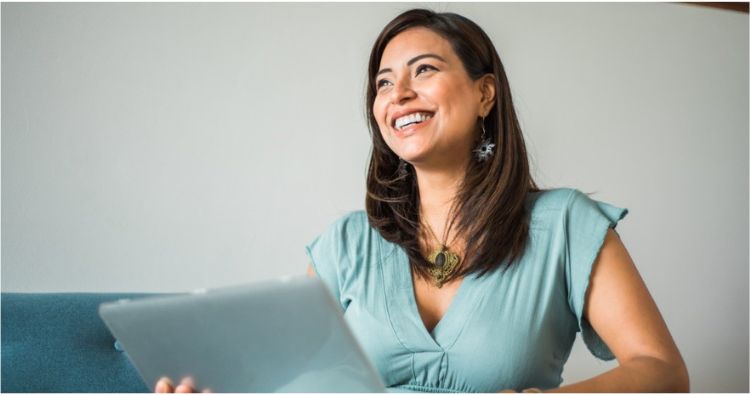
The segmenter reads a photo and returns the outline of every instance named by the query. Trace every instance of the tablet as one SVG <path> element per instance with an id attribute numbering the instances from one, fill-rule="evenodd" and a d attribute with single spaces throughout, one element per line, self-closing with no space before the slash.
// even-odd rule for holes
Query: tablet
<path id="1" fill-rule="evenodd" d="M 188 294 L 152 297 L 107 303 L 100 305 L 99 314 L 137 369 L 148 388 L 153 388 L 159 378 L 166 376 L 176 381 L 183 377 L 192 377 L 197 390 L 208 389 L 214 392 L 385 392 L 385 387 L 378 373 L 363 351 L 344 320 L 340 306 L 320 279 L 299 276 L 240 286 L 198 291 Z"/>

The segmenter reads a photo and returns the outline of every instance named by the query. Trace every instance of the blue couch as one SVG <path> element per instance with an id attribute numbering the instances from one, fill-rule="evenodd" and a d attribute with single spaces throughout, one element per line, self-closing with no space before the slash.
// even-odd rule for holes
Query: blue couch
<path id="1" fill-rule="evenodd" d="M 132 297 L 145 296 L 144 294 L 85 293 L 2 293 L 0 297 L 1 319 L 1 371 L 0 392 L 150 392 L 125 354 L 116 347 L 114 339 L 98 315 L 98 305 L 103 302 Z"/>

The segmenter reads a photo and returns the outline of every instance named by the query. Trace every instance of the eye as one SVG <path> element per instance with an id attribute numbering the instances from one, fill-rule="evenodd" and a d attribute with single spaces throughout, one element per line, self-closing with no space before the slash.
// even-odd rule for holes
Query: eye
<path id="1" fill-rule="evenodd" d="M 418 66 L 416 70 L 416 75 L 418 75 L 424 72 L 434 70 L 432 71 L 437 71 L 438 69 L 431 65 L 427 64 L 422 64 Z"/>
<path id="2" fill-rule="evenodd" d="M 381 79 L 381 80 L 376 81 L 376 89 L 379 89 L 386 85 L 386 84 L 390 84 L 390 81 L 389 81 L 385 79 Z"/>

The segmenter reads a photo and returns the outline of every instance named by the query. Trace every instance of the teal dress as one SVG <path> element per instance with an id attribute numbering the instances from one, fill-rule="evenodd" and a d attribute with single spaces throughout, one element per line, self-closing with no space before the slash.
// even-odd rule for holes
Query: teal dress
<path id="1" fill-rule="evenodd" d="M 604 241 L 606 232 L 627 214 L 627 210 L 594 200 L 575 189 L 555 189 L 531 194 L 528 200 L 531 213 L 530 238 L 523 256 L 506 271 L 496 270 L 480 278 L 475 273 L 465 277 L 447 311 L 432 331 L 428 332 L 418 312 L 407 255 L 401 247 L 387 241 L 369 224 L 365 211 L 352 212 L 339 219 L 307 246 L 307 252 L 317 274 L 327 285 L 342 307 L 346 321 L 382 376 L 388 388 L 394 391 L 455 392 L 494 392 L 505 389 L 554 388 L 561 384 L 563 367 L 569 356 L 577 332 L 581 331 L 584 342 L 593 355 L 606 361 L 615 357 L 583 316 L 583 306 L 592 266 Z"/>

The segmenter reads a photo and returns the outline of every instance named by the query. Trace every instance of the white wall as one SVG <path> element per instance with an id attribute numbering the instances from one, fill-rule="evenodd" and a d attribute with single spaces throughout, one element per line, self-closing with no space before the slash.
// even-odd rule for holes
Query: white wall
<path id="1" fill-rule="evenodd" d="M 233 284 L 305 271 L 304 245 L 328 224 L 347 211 L 363 208 L 365 167 L 370 144 L 362 105 L 368 52 L 381 27 L 410 4 L 43 4 L 3 3 L 2 8 L 2 290 L 6 291 L 176 291 Z M 664 316 L 688 364 L 694 391 L 748 392 L 748 14 L 677 4 L 418 4 L 441 11 L 456 11 L 476 21 L 491 35 L 507 69 L 539 183 L 546 187 L 569 186 L 596 193 L 593 197 L 631 210 L 618 228 Z M 615 365 L 596 361 L 578 342 L 565 371 L 566 383 L 589 377 Z"/>

